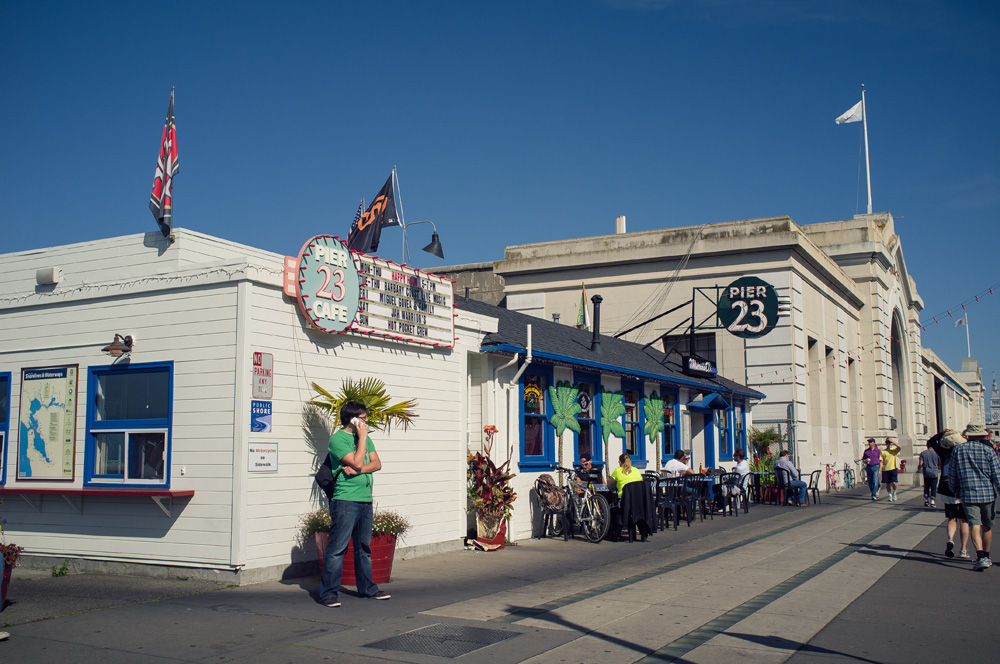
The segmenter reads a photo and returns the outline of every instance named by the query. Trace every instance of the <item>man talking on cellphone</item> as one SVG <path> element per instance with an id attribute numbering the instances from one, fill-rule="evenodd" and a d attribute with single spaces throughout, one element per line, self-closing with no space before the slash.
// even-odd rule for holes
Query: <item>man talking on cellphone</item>
<path id="1" fill-rule="evenodd" d="M 387 601 L 391 595 L 380 590 L 372 580 L 371 545 L 373 518 L 372 492 L 373 488 L 373 473 L 381 469 L 381 462 L 370 437 L 365 406 L 348 400 L 340 408 L 341 429 L 331 437 L 329 447 L 332 469 L 336 482 L 333 495 L 330 501 L 331 527 L 330 537 L 325 553 L 320 586 L 320 602 L 327 607 L 334 608 L 342 606 L 337 596 L 342 578 L 344 558 L 349 542 L 353 541 L 354 563 L 358 594 L 362 597 Z"/>

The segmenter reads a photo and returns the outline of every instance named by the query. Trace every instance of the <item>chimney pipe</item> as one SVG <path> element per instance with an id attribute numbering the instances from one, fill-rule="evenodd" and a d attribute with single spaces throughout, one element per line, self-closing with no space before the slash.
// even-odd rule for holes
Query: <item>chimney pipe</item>
<path id="1" fill-rule="evenodd" d="M 559 324 L 560 320 L 560 314 L 556 313 L 552 313 L 552 319 L 554 323 Z"/>
<path id="2" fill-rule="evenodd" d="M 591 350 L 599 354 L 603 353 L 600 340 L 600 308 L 603 298 L 599 295 L 594 295 L 591 299 L 594 309 L 593 332 L 592 339 Z"/>
<path id="3" fill-rule="evenodd" d="M 623 214 L 615 218 L 615 234 L 626 234 L 626 218 Z"/>

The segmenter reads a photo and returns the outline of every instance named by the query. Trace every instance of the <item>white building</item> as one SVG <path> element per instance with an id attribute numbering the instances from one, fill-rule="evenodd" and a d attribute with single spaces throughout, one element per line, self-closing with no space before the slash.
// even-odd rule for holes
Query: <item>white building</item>
<path id="1" fill-rule="evenodd" d="M 577 320 L 582 285 L 604 297 L 605 331 L 638 342 L 700 355 L 716 362 L 719 372 L 767 395 L 765 401 L 755 409 L 754 422 L 762 426 L 787 424 L 789 444 L 802 470 L 821 469 L 826 462 L 842 466 L 860 457 L 865 438 L 894 436 L 903 446 L 903 458 L 914 459 L 939 422 L 962 423 L 977 410 L 975 393 L 942 364 L 925 360 L 919 316 L 924 305 L 906 268 L 901 241 L 890 213 L 881 213 L 840 221 L 800 226 L 785 216 L 627 234 L 623 217 L 617 220 L 616 234 L 507 247 L 502 262 L 441 269 L 457 279 L 460 293 L 467 285 L 473 298 L 480 289 L 496 300 L 500 282 L 506 307 L 547 320 L 557 314 L 564 322 Z M 716 324 L 719 296 L 735 279 L 754 276 L 773 286 L 787 311 L 767 335 L 743 340 Z M 684 335 L 695 318 L 695 349 Z M 665 311 L 671 314 L 633 328 Z"/>

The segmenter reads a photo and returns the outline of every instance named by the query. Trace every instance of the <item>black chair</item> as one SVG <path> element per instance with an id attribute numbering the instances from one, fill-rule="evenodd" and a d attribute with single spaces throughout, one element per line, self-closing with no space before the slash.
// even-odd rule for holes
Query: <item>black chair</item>
<path id="1" fill-rule="evenodd" d="M 736 516 L 738 516 L 742 492 L 742 476 L 738 473 L 727 473 L 719 477 L 720 497 L 722 508 L 722 514 L 725 515 L 729 512 Z"/>
<path id="2" fill-rule="evenodd" d="M 791 489 L 790 485 L 792 480 L 790 472 L 783 468 L 775 467 L 775 485 L 776 489 L 775 493 L 780 505 L 787 505 L 792 497 Z"/>
<path id="3" fill-rule="evenodd" d="M 812 495 L 813 504 L 821 504 L 819 493 L 819 483 L 821 475 L 821 470 L 813 470 L 810 476 L 807 488 L 807 493 Z"/>
<path id="4" fill-rule="evenodd" d="M 622 489 L 621 506 L 621 525 L 627 529 L 629 542 L 633 543 L 638 535 L 644 543 L 652 531 L 652 523 L 655 519 L 652 496 L 649 485 L 645 480 L 626 483 Z"/>
<path id="5" fill-rule="evenodd" d="M 655 471 L 643 471 L 642 475 L 649 487 L 652 495 L 655 517 L 651 525 L 652 533 L 654 533 L 659 529 L 666 528 L 660 524 L 663 511 L 664 494 L 663 489 L 660 485 L 660 481 L 659 474 Z"/>
<path id="6" fill-rule="evenodd" d="M 677 530 L 681 516 L 683 510 L 685 520 L 690 528 L 692 518 L 691 514 L 691 510 L 687 509 L 689 501 L 684 497 L 684 486 L 681 480 L 676 478 L 671 478 L 663 481 L 663 514 L 665 519 L 669 513 L 672 518 L 675 530 Z"/>

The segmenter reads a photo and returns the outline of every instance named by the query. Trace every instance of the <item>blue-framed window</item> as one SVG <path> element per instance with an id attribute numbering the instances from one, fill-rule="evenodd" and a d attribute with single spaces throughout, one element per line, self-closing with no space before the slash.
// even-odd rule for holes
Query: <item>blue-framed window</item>
<path id="1" fill-rule="evenodd" d="M 623 381 L 622 388 L 623 398 L 622 402 L 626 412 L 622 416 L 622 425 L 625 431 L 625 437 L 623 441 L 623 453 L 628 453 L 635 467 L 645 467 L 646 460 L 644 438 L 644 416 L 642 400 L 643 396 L 642 385 L 638 383 L 630 383 Z"/>
<path id="2" fill-rule="evenodd" d="M 580 433 L 575 434 L 575 448 L 574 463 L 579 463 L 580 455 L 584 453 L 591 454 L 593 463 L 599 463 L 603 461 L 602 457 L 601 432 L 599 410 L 599 377 L 577 372 L 574 374 L 575 386 L 578 390 L 577 404 L 583 409 L 577 415 L 577 420 L 581 428 Z"/>
<path id="3" fill-rule="evenodd" d="M 733 440 L 736 449 L 741 449 L 746 453 L 747 440 L 746 435 L 746 425 L 745 406 L 744 402 L 735 402 L 733 405 Z"/>
<path id="4" fill-rule="evenodd" d="M 713 418 L 717 433 L 717 437 L 719 448 L 719 461 L 732 461 L 733 457 L 733 441 L 731 424 L 732 410 L 731 408 L 713 410 Z"/>
<path id="5" fill-rule="evenodd" d="M 7 470 L 6 466 L 7 452 L 6 445 L 8 438 L 10 415 L 10 399 L 11 375 L 8 371 L 0 374 L 0 467 L 0 484 L 5 484 Z"/>
<path id="6" fill-rule="evenodd" d="M 84 466 L 84 485 L 148 486 L 153 485 L 170 486 L 170 449 L 173 397 L 173 362 L 90 367 L 88 379 L 87 433 Z"/>
<path id="7" fill-rule="evenodd" d="M 661 457 L 664 464 L 672 458 L 677 449 L 680 449 L 678 424 L 679 418 L 679 402 L 677 390 L 661 386 L 661 398 L 663 402 L 663 420 L 664 428 L 662 434 L 662 448 Z"/>
<path id="8" fill-rule="evenodd" d="M 555 464 L 554 443 L 553 438 L 554 430 L 548 421 L 553 412 L 549 398 L 548 389 L 552 382 L 552 368 L 533 364 L 523 374 L 520 381 L 520 419 L 521 423 L 520 440 L 520 468 L 552 468 Z"/>

